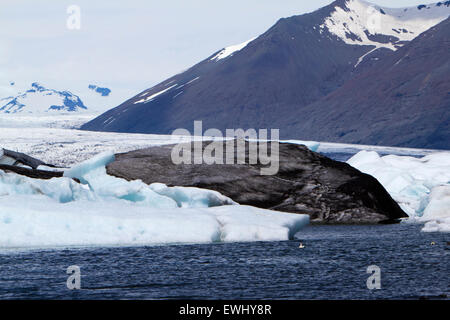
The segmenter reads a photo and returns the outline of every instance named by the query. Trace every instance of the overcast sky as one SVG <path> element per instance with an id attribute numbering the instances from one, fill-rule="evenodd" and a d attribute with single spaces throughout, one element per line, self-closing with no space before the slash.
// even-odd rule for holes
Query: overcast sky
<path id="1" fill-rule="evenodd" d="M 237 0 L 218 1 L 206 0 L 70 0 L 0 0 L 0 99 L 10 90 L 9 81 L 15 81 L 19 86 L 36 81 L 59 90 L 67 89 L 81 95 L 90 83 L 112 88 L 117 103 L 191 66 L 224 47 L 245 41 L 264 32 L 280 18 L 313 11 L 333 1 L 327 0 Z M 75 3 L 81 10 L 81 29 L 69 30 L 66 25 L 68 17 L 67 8 Z M 424 2 L 412 0 L 375 0 L 370 1 L 382 6 L 393 7 L 414 6 Z"/>

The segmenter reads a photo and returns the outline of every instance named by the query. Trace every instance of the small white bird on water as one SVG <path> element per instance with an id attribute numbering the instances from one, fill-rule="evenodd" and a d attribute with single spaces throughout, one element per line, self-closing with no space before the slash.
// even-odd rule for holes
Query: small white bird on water
<path id="1" fill-rule="evenodd" d="M 302 249 L 305 248 L 305 247 L 302 242 L 300 242 L 299 247 L 300 248 Z"/>

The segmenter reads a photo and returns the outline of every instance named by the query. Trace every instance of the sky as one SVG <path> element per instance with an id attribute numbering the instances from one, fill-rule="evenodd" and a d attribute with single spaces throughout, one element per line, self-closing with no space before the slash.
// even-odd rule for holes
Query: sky
<path id="1" fill-rule="evenodd" d="M 13 94 L 16 89 L 29 87 L 33 81 L 57 90 L 69 90 L 83 98 L 90 83 L 110 88 L 113 92 L 108 101 L 109 107 L 114 107 L 138 93 L 191 66 L 227 46 L 243 42 L 263 33 L 280 18 L 311 12 L 332 2 L 331 0 L 232 0 L 222 1 L 200 0 L 60 0 L 0 0 L 0 98 Z M 388 7 L 407 7 L 422 4 L 424 0 L 373 0 L 369 2 Z M 76 4 L 80 14 L 67 9 Z M 73 17 L 79 17 L 79 30 L 74 22 Z M 15 88 L 9 82 L 16 82 Z"/>

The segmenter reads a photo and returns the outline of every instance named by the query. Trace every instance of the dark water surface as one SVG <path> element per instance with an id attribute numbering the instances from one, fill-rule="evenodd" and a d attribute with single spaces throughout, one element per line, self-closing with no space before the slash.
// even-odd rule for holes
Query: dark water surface
<path id="1" fill-rule="evenodd" d="M 130 248 L 76 248 L 70 249 L 0 252 L 0 299 L 217 299 L 385 299 L 389 298 L 412 299 L 423 297 L 432 298 L 444 298 L 450 294 L 449 280 L 450 234 L 420 232 L 421 226 L 404 223 L 397 225 L 373 226 L 309 226 L 299 234 L 300 240 L 276 242 L 230 243 L 184 245 L 171 245 Z M 66 270 L 69 265 L 78 265 L 81 269 L 81 290 L 68 290 L 66 286 L 67 275 Z M 369 265 L 378 265 L 381 269 L 381 290 L 368 290 L 366 283 L 369 276 L 366 272 Z M 305 246 L 304 250 L 297 248 L 301 240 Z"/>

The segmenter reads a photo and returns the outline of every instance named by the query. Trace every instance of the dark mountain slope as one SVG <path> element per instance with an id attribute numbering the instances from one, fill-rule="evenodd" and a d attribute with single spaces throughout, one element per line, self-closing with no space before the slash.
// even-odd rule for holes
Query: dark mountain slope
<path id="1" fill-rule="evenodd" d="M 360 46 L 348 45 L 326 30 L 319 27 L 334 9 L 336 5 L 344 5 L 346 1 L 338 1 L 313 13 L 279 20 L 272 28 L 250 43 L 243 50 L 235 52 L 232 57 L 219 60 L 213 59 L 218 52 L 185 72 L 175 76 L 149 90 L 142 93 L 84 125 L 81 129 L 108 131 L 154 133 L 170 133 L 177 128 L 191 129 L 194 120 L 203 120 L 204 127 L 222 129 L 243 127 L 272 128 L 273 119 L 289 114 L 295 109 L 309 104 L 338 88 L 355 70 L 354 66 L 359 58 L 373 48 L 372 46 Z M 169 88 L 171 88 L 154 98 L 142 103 L 135 103 Z"/>
<path id="2" fill-rule="evenodd" d="M 285 126 L 287 135 L 307 139 L 381 145 L 450 149 L 450 18 L 421 35 L 409 44 L 379 62 L 368 70 L 349 81 L 342 87 L 298 113 L 296 119 Z"/>

